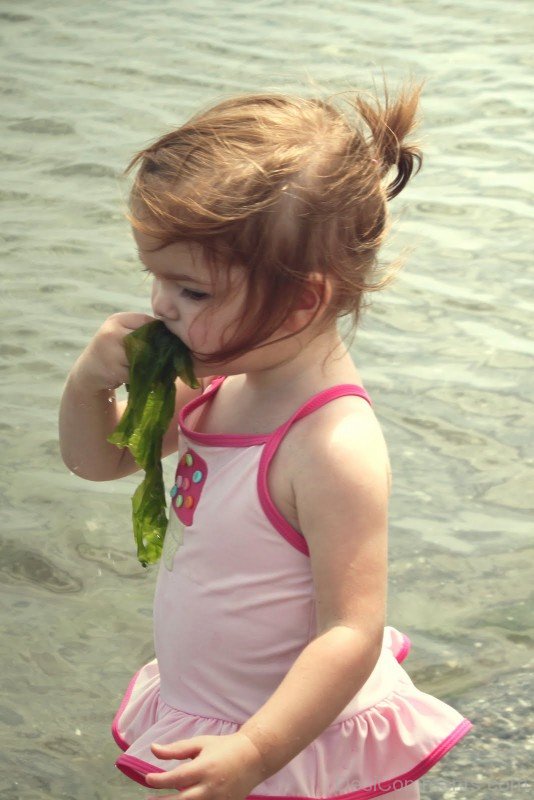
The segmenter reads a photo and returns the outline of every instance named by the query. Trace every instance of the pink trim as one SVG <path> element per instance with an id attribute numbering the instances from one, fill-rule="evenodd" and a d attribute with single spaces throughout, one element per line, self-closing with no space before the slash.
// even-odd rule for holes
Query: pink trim
<path id="1" fill-rule="evenodd" d="M 115 762 L 115 766 L 124 773 L 127 777 L 148 788 L 154 788 L 147 785 L 144 776 L 150 773 L 162 773 L 167 771 L 156 766 L 130 755 L 124 754 Z"/>
<path id="2" fill-rule="evenodd" d="M 424 759 L 408 772 L 388 780 L 380 781 L 374 786 L 370 786 L 356 791 L 321 799 L 323 800 L 368 800 L 388 793 L 415 782 L 440 760 L 458 741 L 470 731 L 473 726 L 469 720 L 464 718 L 462 722 Z M 247 796 L 246 800 L 281 800 L 281 796 L 251 794 Z M 300 796 L 283 796 L 284 800 L 312 800 L 314 799 Z"/>
<path id="3" fill-rule="evenodd" d="M 371 800 L 376 797 L 381 796 L 418 780 L 428 771 L 473 728 L 473 724 L 465 717 L 460 724 L 443 740 L 435 747 L 433 751 L 414 767 L 407 772 L 387 780 L 380 780 L 377 785 L 367 787 L 356 791 L 325 798 L 322 800 Z M 131 755 L 123 754 L 117 760 L 115 765 L 129 778 L 148 788 L 144 777 L 149 773 L 167 771 Z M 245 800 L 281 800 L 282 796 L 277 795 L 264 795 L 250 794 Z M 283 796 L 285 800 L 317 800 L 303 796 Z"/>
<path id="4" fill-rule="evenodd" d="M 111 730 L 113 737 L 118 745 L 123 750 L 128 750 L 129 745 L 122 737 L 119 731 L 119 724 L 120 718 L 125 708 L 129 701 L 135 685 L 136 680 L 140 671 L 139 669 L 134 675 L 128 686 L 118 710 L 117 711 L 113 720 Z"/>
<path id="5" fill-rule="evenodd" d="M 309 549 L 304 536 L 287 521 L 276 507 L 270 495 L 268 488 L 268 468 L 282 440 L 293 423 L 313 412 L 329 402 L 342 396 L 353 395 L 361 397 L 371 405 L 371 400 L 363 387 L 350 384 L 341 384 L 318 393 L 297 410 L 290 419 L 270 435 L 261 457 L 258 471 L 257 484 L 259 499 L 266 516 L 277 531 L 294 547 L 305 555 L 309 556 Z"/>
<path id="6" fill-rule="evenodd" d="M 322 800 L 367 800 L 384 795 L 402 787 L 398 784 L 408 785 L 418 780 L 428 771 L 464 736 L 472 729 L 473 725 L 468 719 L 464 718 L 460 724 L 424 759 L 408 772 L 385 781 L 380 781 L 377 785 L 364 788 L 356 791 L 330 797 Z M 150 789 L 143 777 L 150 773 L 161 773 L 167 771 L 135 757 L 124 754 L 116 761 L 116 765 L 127 777 Z M 252 794 L 247 796 L 246 800 L 282 800 L 280 795 L 262 795 Z M 315 798 L 308 798 L 301 796 L 283 796 L 284 800 L 315 800 Z"/>
<path id="7" fill-rule="evenodd" d="M 179 425 L 181 429 L 188 438 L 199 443 L 209 445 L 217 445 L 225 447 L 244 447 L 263 444 L 285 427 L 289 423 L 285 423 L 274 431 L 266 434 L 253 435 L 243 434 L 208 434 L 195 431 L 187 426 L 186 419 L 190 413 L 203 404 L 214 395 L 225 380 L 226 376 L 219 376 L 214 379 L 205 392 L 188 403 L 182 408 L 179 414 Z M 299 416 L 304 409 L 310 408 L 301 415 L 307 414 L 338 396 L 353 394 L 363 397 L 371 404 L 369 396 L 364 388 L 351 384 L 341 384 L 341 385 L 324 390 L 313 397 L 297 410 L 289 422 L 301 417 Z"/>
<path id="8" fill-rule="evenodd" d="M 203 394 L 186 404 L 181 410 L 179 416 L 179 425 L 181 429 L 188 438 L 199 443 L 209 445 L 217 445 L 227 447 L 243 447 L 265 443 L 271 434 L 256 435 L 236 434 L 208 434 L 195 431 L 187 426 L 185 422 L 187 416 L 198 407 L 204 404 L 207 400 L 213 396 L 224 381 L 226 376 L 216 377 Z"/>
<path id="9" fill-rule="evenodd" d="M 414 768 L 407 775 L 413 779 L 418 779 L 430 769 L 454 746 L 473 728 L 472 722 L 465 717 L 460 724 L 427 756 Z"/>
<path id="10" fill-rule="evenodd" d="M 411 649 L 411 641 L 409 637 L 405 634 L 401 632 L 403 638 L 403 642 L 401 647 L 399 651 L 394 655 L 398 663 L 402 663 L 405 659 L 409 653 Z"/>

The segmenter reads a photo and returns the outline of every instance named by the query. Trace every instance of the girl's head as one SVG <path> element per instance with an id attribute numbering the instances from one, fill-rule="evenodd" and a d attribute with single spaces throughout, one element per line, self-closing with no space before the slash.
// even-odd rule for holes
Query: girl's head
<path id="1" fill-rule="evenodd" d="M 403 89 L 392 103 L 386 88 L 384 101 L 348 94 L 349 113 L 329 101 L 278 94 L 250 94 L 228 99 L 197 115 L 134 156 L 125 172 L 139 165 L 131 192 L 129 217 L 139 241 L 148 242 L 154 258 L 158 252 L 189 253 L 188 258 L 200 260 L 216 285 L 225 287 L 218 296 L 226 304 L 237 286 L 232 276 L 243 275 L 239 317 L 219 351 L 204 359 L 207 364 L 229 360 L 260 346 L 282 328 L 305 296 L 316 299 L 308 324 L 316 324 L 318 333 L 334 325 L 337 318 L 350 314 L 356 325 L 365 292 L 381 288 L 389 279 L 376 277 L 377 255 L 387 229 L 387 202 L 400 192 L 423 159 L 417 146 L 403 142 L 415 125 L 421 87 Z M 199 310 L 217 301 L 209 298 L 193 300 Z M 388 184 L 385 180 L 393 167 L 396 172 Z"/>

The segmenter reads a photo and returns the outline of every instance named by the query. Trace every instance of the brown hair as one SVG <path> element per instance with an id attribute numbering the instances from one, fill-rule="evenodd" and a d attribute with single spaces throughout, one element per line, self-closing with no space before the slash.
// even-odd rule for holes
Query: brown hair
<path id="1" fill-rule="evenodd" d="M 392 273 L 378 277 L 377 255 L 387 228 L 387 201 L 400 193 L 423 158 L 418 147 L 403 141 L 416 125 L 416 114 L 422 85 L 402 89 L 392 103 L 384 84 L 385 102 L 353 92 L 345 93 L 352 115 L 339 109 L 331 100 L 305 99 L 284 94 L 243 94 L 223 101 L 199 113 L 176 130 L 172 130 L 134 156 L 123 174 L 140 165 L 130 194 L 130 223 L 137 229 L 161 241 L 161 248 L 180 241 L 199 243 L 212 271 L 238 264 L 247 270 L 247 295 L 237 335 L 224 349 L 204 360 L 207 364 L 231 359 L 261 345 L 286 319 L 312 271 L 331 279 L 334 292 L 324 314 L 323 325 L 350 313 L 355 328 L 365 292 L 378 290 L 391 281 Z M 384 188 L 384 179 L 395 166 L 396 177 Z"/>

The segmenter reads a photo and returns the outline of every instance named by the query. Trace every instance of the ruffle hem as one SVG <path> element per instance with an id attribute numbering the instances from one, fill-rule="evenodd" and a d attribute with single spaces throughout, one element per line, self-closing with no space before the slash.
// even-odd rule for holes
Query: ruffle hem
<path id="1" fill-rule="evenodd" d="M 387 695 L 344 720 L 335 722 L 284 767 L 255 788 L 249 800 L 318 800 L 368 800 L 409 785 L 417 780 L 436 764 L 472 727 L 472 723 L 444 702 L 417 689 L 400 664 L 408 654 L 411 644 L 408 636 L 386 625 L 381 656 L 375 670 L 388 670 Z M 158 664 L 155 659 L 139 669 L 132 679 L 113 721 L 112 734 L 123 753 L 115 764 L 125 775 L 144 786 L 146 773 L 167 771 L 188 760 L 163 761 L 156 758 L 149 747 L 155 742 L 165 744 L 204 735 L 223 735 L 235 733 L 241 725 L 233 721 L 194 714 L 167 705 L 161 698 Z M 365 685 L 360 692 L 365 699 Z"/>

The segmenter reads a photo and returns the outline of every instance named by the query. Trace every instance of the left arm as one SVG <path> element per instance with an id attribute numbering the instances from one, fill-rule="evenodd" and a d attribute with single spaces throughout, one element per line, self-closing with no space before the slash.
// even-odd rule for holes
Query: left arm
<path id="1" fill-rule="evenodd" d="M 328 727 L 367 680 L 378 658 L 378 648 L 370 646 L 362 632 L 347 626 L 337 625 L 312 641 L 300 654 L 276 690 L 266 703 L 240 728 L 240 732 L 246 734 L 259 751 L 264 767 L 263 780 L 277 772 L 297 755 Z"/>
<path id="2" fill-rule="evenodd" d="M 372 411 L 363 405 L 341 419 L 327 414 L 320 424 L 309 425 L 294 470 L 293 488 L 300 527 L 309 547 L 316 602 L 317 636 L 303 649 L 278 687 L 260 709 L 233 735 L 221 737 L 196 737 L 161 748 L 153 746 L 155 754 L 162 758 L 194 758 L 191 762 L 159 776 L 151 776 L 146 780 L 150 786 L 184 788 L 183 800 L 190 800 L 187 787 L 207 788 L 206 798 L 245 798 L 252 788 L 281 769 L 328 727 L 368 679 L 381 651 L 385 618 L 387 575 L 387 503 L 389 488 L 389 462 L 382 434 Z"/>
<path id="3" fill-rule="evenodd" d="M 302 651 L 272 696 L 239 730 L 247 735 L 260 751 L 266 771 L 264 779 L 278 771 L 327 728 L 364 684 L 374 668 L 381 650 L 385 617 L 387 588 L 387 507 L 389 488 L 389 463 L 385 444 L 379 426 L 370 409 L 363 409 L 337 422 L 326 437 L 324 429 L 319 429 L 303 450 L 294 484 L 298 518 L 309 548 L 316 598 L 318 636 Z"/>

